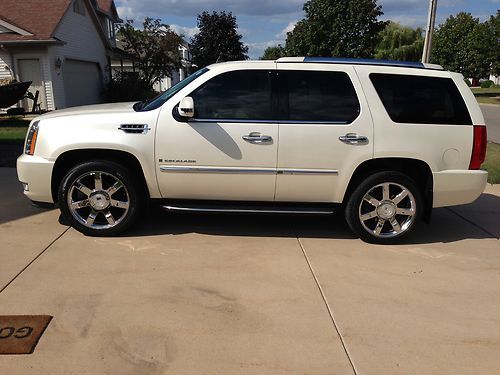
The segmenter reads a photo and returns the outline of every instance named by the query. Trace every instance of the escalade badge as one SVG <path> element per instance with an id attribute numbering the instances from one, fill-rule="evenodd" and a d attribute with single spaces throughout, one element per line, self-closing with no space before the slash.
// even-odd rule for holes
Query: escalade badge
<path id="1" fill-rule="evenodd" d="M 188 159 L 159 159 L 159 162 L 162 163 L 196 163 L 196 160 Z"/>

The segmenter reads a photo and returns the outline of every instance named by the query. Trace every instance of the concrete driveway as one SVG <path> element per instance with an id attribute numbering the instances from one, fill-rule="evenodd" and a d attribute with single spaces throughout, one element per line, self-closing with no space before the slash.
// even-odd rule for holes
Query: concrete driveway
<path id="1" fill-rule="evenodd" d="M 474 204 L 457 208 L 436 210 L 432 225 L 423 224 L 407 244 L 398 246 L 373 246 L 353 238 L 341 217 L 224 216 L 183 214 L 152 215 L 127 236 L 116 238 L 89 238 L 59 223 L 58 211 L 34 209 L 24 198 L 16 182 L 14 169 L 0 169 L 0 278 L 0 315 L 50 314 L 54 317 L 32 355 L 0 355 L 0 370 L 6 374 L 387 374 L 453 374 L 498 373 L 500 363 L 500 187 L 493 186 Z"/>

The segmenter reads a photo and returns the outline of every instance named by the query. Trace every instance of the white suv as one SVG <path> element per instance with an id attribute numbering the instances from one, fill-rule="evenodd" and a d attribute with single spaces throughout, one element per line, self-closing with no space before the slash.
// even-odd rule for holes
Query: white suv
<path id="1" fill-rule="evenodd" d="M 472 202 L 484 191 L 488 173 L 479 169 L 485 157 L 486 129 L 480 108 L 460 74 L 444 71 L 440 66 L 392 61 L 318 58 L 283 58 L 276 61 L 251 61 L 222 63 L 203 68 L 151 101 L 91 106 L 57 111 L 38 117 L 31 123 L 23 154 L 17 161 L 18 176 L 28 197 L 35 202 L 58 203 L 62 212 L 76 229 L 88 235 L 112 235 L 124 230 L 135 220 L 150 199 L 159 199 L 166 210 L 196 211 L 329 214 L 341 207 L 351 229 L 366 242 L 395 243 L 410 233 L 420 219 L 429 220 L 432 208 Z"/>

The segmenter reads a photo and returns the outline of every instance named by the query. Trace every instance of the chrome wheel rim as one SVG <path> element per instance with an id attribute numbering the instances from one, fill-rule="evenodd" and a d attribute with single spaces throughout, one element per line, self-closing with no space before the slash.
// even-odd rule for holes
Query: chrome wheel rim
<path id="1" fill-rule="evenodd" d="M 72 183 L 67 196 L 67 201 L 68 207 L 73 217 L 81 224 L 89 228 L 98 230 L 111 228 L 116 226 L 123 221 L 129 211 L 130 203 L 130 199 L 128 191 L 122 181 L 112 174 L 100 171 L 91 171 L 80 176 Z"/>
<path id="2" fill-rule="evenodd" d="M 372 187 L 363 197 L 359 206 L 359 219 L 365 230 L 376 237 L 386 238 L 397 237 L 408 231 L 415 221 L 416 209 L 416 202 L 414 197 L 408 188 L 400 184 L 389 182 L 385 182 Z"/>

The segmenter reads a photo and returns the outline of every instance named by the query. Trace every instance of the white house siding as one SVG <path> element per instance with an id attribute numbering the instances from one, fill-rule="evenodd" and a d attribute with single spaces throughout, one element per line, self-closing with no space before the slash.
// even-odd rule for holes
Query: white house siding
<path id="1" fill-rule="evenodd" d="M 57 28 L 54 36 L 66 43 L 62 46 L 53 46 L 49 48 L 49 56 L 52 75 L 54 77 L 53 82 L 55 105 L 58 109 L 66 107 L 64 87 L 64 64 L 66 59 L 98 63 L 102 77 L 102 81 L 104 84 L 108 82 L 108 63 L 106 53 L 106 49 L 88 9 L 84 15 L 78 14 L 73 11 L 73 7 L 69 7 Z M 56 62 L 59 58 L 62 63 L 62 68 L 56 68 Z"/>
<path id="2" fill-rule="evenodd" d="M 42 109 L 51 110 L 55 109 L 52 88 L 52 79 L 49 65 L 49 60 L 47 56 L 47 48 L 34 48 L 27 50 L 26 49 L 20 50 L 13 49 L 13 53 L 16 63 L 16 79 L 22 80 L 19 73 L 18 59 L 39 59 L 41 64 L 42 80 L 44 84 L 45 93 L 40 93 L 40 95 L 45 95 L 45 101 L 48 107 Z"/>
<path id="3" fill-rule="evenodd" d="M 7 52 L 7 51 L 0 49 L 0 80 L 7 79 L 12 79 L 11 71 L 10 69 L 11 61 L 11 57 Z"/>
<path id="4" fill-rule="evenodd" d="M 10 54 L 4 50 L 0 50 L 0 79 L 5 78 L 11 78 L 15 73 L 15 79 L 21 81 L 22 79 L 19 75 L 19 71 L 18 60 L 23 59 L 39 59 L 41 64 L 41 72 L 42 76 L 41 79 L 44 85 L 45 92 L 41 92 L 40 95 L 45 95 L 45 102 L 47 107 L 41 109 L 51 110 L 55 109 L 52 91 L 52 79 L 49 60 L 47 56 L 47 48 L 39 47 L 41 48 L 32 48 L 28 49 L 23 47 L 9 47 Z M 15 66 L 12 68 L 11 55 L 14 59 Z M 5 69 L 5 66 L 9 66 L 9 70 Z M 18 105 L 22 105 L 21 101 Z"/>

